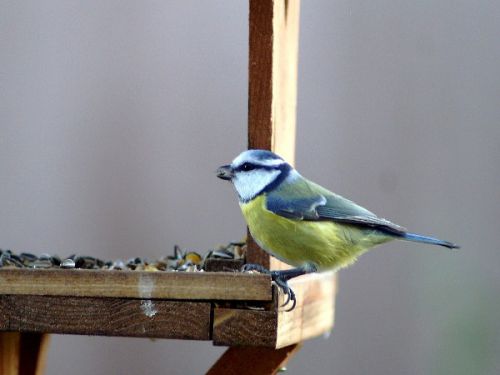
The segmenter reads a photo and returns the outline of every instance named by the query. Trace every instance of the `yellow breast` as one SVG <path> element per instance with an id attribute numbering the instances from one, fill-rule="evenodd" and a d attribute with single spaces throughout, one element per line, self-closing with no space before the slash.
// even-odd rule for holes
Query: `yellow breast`
<path id="1" fill-rule="evenodd" d="M 391 238 L 371 229 L 363 229 L 355 226 L 337 223 L 330 221 L 311 221 L 291 220 L 275 214 L 265 208 L 265 195 L 261 195 L 247 203 L 240 203 L 242 211 L 252 236 L 261 247 L 279 259 L 294 266 L 299 266 L 309 263 L 314 263 L 320 270 L 337 269 L 349 265 L 360 255 L 373 246 L 392 240 Z"/>

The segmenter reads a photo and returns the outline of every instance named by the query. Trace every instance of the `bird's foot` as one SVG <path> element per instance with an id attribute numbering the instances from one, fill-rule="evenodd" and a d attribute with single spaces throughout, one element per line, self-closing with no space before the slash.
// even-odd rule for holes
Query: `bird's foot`
<path id="1" fill-rule="evenodd" d="M 285 270 L 275 271 L 271 271 L 271 275 L 272 279 L 283 291 L 287 297 L 285 301 L 281 307 L 287 306 L 291 301 L 292 306 L 285 311 L 291 311 L 295 308 L 296 304 L 296 299 L 295 294 L 288 284 L 288 281 L 293 278 L 306 274 L 310 273 L 317 272 L 317 267 L 313 264 L 306 264 L 304 266 Z"/>
<path id="2" fill-rule="evenodd" d="M 296 298 L 295 294 L 288 284 L 288 281 L 293 278 L 309 273 L 318 271 L 314 265 L 309 265 L 301 267 L 285 270 L 274 271 L 270 271 L 261 265 L 257 264 L 246 264 L 242 267 L 242 271 L 257 271 L 261 273 L 271 275 L 272 281 L 283 291 L 286 296 L 286 301 L 279 307 L 286 307 L 291 301 L 292 306 L 285 311 L 291 311 L 295 308 L 296 304 Z"/>
<path id="3" fill-rule="evenodd" d="M 291 307 L 285 310 L 287 312 L 291 311 L 295 308 L 296 304 L 296 297 L 294 291 L 289 287 L 288 282 L 289 278 L 281 273 L 284 271 L 271 271 L 271 277 L 277 286 L 282 289 L 282 290 L 286 296 L 284 303 L 279 307 L 286 307 L 290 302 L 292 303 Z"/>

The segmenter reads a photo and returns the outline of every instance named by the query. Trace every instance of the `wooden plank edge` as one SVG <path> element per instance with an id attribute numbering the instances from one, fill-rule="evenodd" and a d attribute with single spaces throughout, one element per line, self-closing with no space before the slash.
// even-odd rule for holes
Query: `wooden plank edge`
<path id="1" fill-rule="evenodd" d="M 213 313 L 212 339 L 215 346 L 257 346 L 275 348 L 276 344 L 277 330 L 278 326 L 277 311 L 248 310 L 216 307 Z"/>
<path id="2" fill-rule="evenodd" d="M 100 270 L 18 269 L 12 269 L 2 268 L 0 272 L 0 294 L 40 295 L 83 297 L 109 297 L 184 300 L 205 300 L 272 301 L 271 279 L 269 275 L 234 272 L 161 272 Z"/>

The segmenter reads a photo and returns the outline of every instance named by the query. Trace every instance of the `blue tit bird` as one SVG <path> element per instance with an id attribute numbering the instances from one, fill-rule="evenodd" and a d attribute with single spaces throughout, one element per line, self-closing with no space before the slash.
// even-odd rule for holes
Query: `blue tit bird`
<path id="1" fill-rule="evenodd" d="M 288 295 L 287 301 L 293 301 L 292 310 L 295 305 L 295 297 L 287 282 L 290 278 L 307 273 L 328 270 L 337 270 L 351 264 L 361 255 L 373 247 L 396 239 L 443 246 L 452 249 L 459 247 L 455 244 L 435 238 L 408 232 L 405 228 L 377 216 L 370 211 L 343 197 L 330 191 L 300 175 L 295 169 L 282 158 L 274 153 L 266 150 L 249 150 L 243 152 L 233 160 L 231 164 L 222 166 L 217 171 L 217 177 L 231 181 L 238 194 L 240 206 L 252 237 L 261 248 L 273 256 L 297 268 L 271 272 L 272 278 Z M 251 265 L 246 269 L 257 269 L 263 271 L 262 267 Z"/>

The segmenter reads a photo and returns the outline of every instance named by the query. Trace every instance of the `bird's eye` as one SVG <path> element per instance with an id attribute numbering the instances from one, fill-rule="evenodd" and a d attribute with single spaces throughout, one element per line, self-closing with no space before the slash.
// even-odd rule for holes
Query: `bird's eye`
<path id="1" fill-rule="evenodd" d="M 241 170 L 244 171 L 249 171 L 255 169 L 255 166 L 253 164 L 249 163 L 245 163 L 241 166 Z"/>

